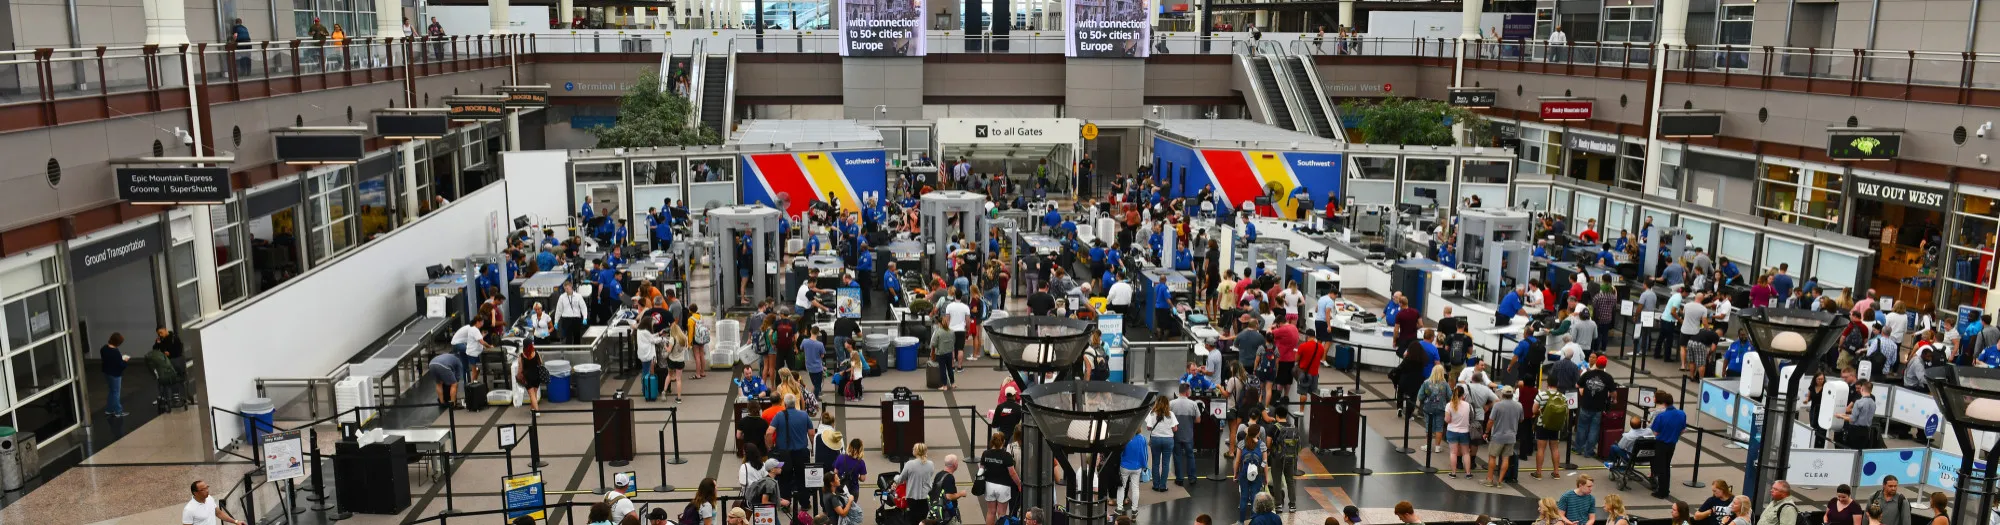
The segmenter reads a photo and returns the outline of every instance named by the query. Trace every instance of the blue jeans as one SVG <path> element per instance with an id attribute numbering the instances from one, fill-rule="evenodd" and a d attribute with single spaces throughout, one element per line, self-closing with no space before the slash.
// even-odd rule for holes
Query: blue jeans
<path id="1" fill-rule="evenodd" d="M 1167 437 L 1156 437 L 1149 437 L 1150 453 L 1152 464 L 1152 484 L 1155 489 L 1164 490 L 1167 483 L 1168 464 L 1175 447 L 1173 438 Z"/>
<path id="2" fill-rule="evenodd" d="M 124 410 L 121 397 L 122 393 L 122 376 L 111 376 L 107 375 L 108 398 L 105 410 L 108 414 L 124 414 Z"/>
<path id="3" fill-rule="evenodd" d="M 1252 507 L 1256 495 L 1262 491 L 1262 481 L 1252 482 L 1238 481 L 1240 498 L 1239 505 L 1239 518 L 1238 522 L 1248 522 L 1251 515 Z"/>
<path id="4" fill-rule="evenodd" d="M 822 372 L 809 372 L 808 375 L 812 384 L 814 397 L 817 398 L 821 397 L 822 387 L 824 379 L 826 374 L 823 370 Z"/>
<path id="5" fill-rule="evenodd" d="M 1573 440 L 1574 449 L 1579 453 L 1588 456 L 1594 456 L 1598 449 L 1598 441 L 1601 435 L 1601 424 L 1603 412 L 1599 411 L 1581 410 L 1576 431 L 1576 436 Z"/>
<path id="6" fill-rule="evenodd" d="M 1192 482 L 1194 476 L 1193 445 L 1191 441 L 1185 441 L 1175 440 L 1174 445 L 1174 468 L 1175 478 L 1185 484 Z"/>

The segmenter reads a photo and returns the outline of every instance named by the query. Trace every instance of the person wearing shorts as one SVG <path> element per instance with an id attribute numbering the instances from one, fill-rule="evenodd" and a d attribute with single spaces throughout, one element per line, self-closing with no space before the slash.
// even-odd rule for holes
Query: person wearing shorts
<path id="1" fill-rule="evenodd" d="M 456 396 L 459 381 L 462 376 L 460 371 L 463 366 L 463 361 L 455 354 L 438 354 L 428 363 L 426 374 L 436 382 L 439 404 L 452 404 Z"/>

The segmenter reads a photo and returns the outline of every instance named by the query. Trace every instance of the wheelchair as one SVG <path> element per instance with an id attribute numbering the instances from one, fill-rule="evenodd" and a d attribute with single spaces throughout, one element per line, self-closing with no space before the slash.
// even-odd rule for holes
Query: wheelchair
<path id="1" fill-rule="evenodd" d="M 1653 490 L 1653 479 L 1648 472 L 1639 470 L 1639 466 L 1651 466 L 1658 449 L 1658 441 L 1653 438 L 1640 438 L 1635 441 L 1631 449 L 1606 463 L 1609 480 L 1617 483 L 1618 490 L 1624 491 L 1631 482 L 1638 482 L 1649 490 Z"/>

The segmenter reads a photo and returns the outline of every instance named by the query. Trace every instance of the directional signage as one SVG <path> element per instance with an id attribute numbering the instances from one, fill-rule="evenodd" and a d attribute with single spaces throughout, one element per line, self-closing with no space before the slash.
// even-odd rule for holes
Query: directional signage
<path id="1" fill-rule="evenodd" d="M 1721 112 L 1701 110 L 1662 110 L 1660 116 L 1660 134 L 1667 138 L 1689 138 L 1712 137 L 1720 133 L 1722 118 Z"/>
<path id="2" fill-rule="evenodd" d="M 433 139 L 442 137 L 449 132 L 449 120 L 446 114 L 407 114 L 381 113 L 375 115 L 375 132 L 386 139 Z"/>
<path id="3" fill-rule="evenodd" d="M 231 193 L 227 167 L 122 167 L 115 170 L 117 188 L 120 199 L 136 204 L 220 203 L 228 199 Z"/>
<path id="4" fill-rule="evenodd" d="M 1099 134 L 1099 129 L 1097 125 L 1093 123 L 1085 123 L 1081 131 L 1081 137 L 1085 140 L 1096 140 Z"/>
<path id="5" fill-rule="evenodd" d="M 1540 104 L 1540 115 L 1543 121 L 1578 121 L 1592 118 L 1594 107 L 1594 101 L 1577 99 L 1564 99 L 1560 100 L 1542 100 Z"/>
<path id="6" fill-rule="evenodd" d="M 1498 90 L 1487 88 L 1454 88 L 1450 90 L 1448 102 L 1452 106 L 1470 108 L 1490 108 L 1497 105 Z"/>
<path id="7" fill-rule="evenodd" d="M 1892 160 L 1899 157 L 1902 130 L 1893 130 L 1862 128 L 1830 128 L 1827 155 L 1836 160 Z"/>

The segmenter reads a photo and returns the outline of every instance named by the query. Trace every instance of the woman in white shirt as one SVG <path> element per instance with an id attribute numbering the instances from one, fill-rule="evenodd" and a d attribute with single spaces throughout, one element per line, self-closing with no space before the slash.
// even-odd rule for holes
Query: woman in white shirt
<path id="1" fill-rule="evenodd" d="M 1152 463 L 1152 487 L 1155 492 L 1165 492 L 1168 475 L 1168 465 L 1172 461 L 1174 446 L 1174 437 L 1179 423 L 1176 416 L 1170 410 L 1168 396 L 1157 396 L 1151 412 L 1146 418 L 1144 427 L 1148 438 L 1148 448 Z"/>
<path id="2" fill-rule="evenodd" d="M 665 341 L 655 330 L 652 317 L 642 316 L 636 329 L 635 346 L 635 354 L 640 366 L 641 372 L 649 374 L 653 372 L 653 362 L 660 352 L 661 346 Z"/>
<path id="3" fill-rule="evenodd" d="M 554 319 L 545 311 L 541 302 L 533 302 L 529 314 L 522 320 L 533 341 L 540 343 L 547 343 L 551 334 L 554 333 Z"/>
<path id="4" fill-rule="evenodd" d="M 769 475 L 762 469 L 763 458 L 753 451 L 738 450 L 737 454 L 744 462 L 738 467 L 739 487 L 746 488 Z"/>

